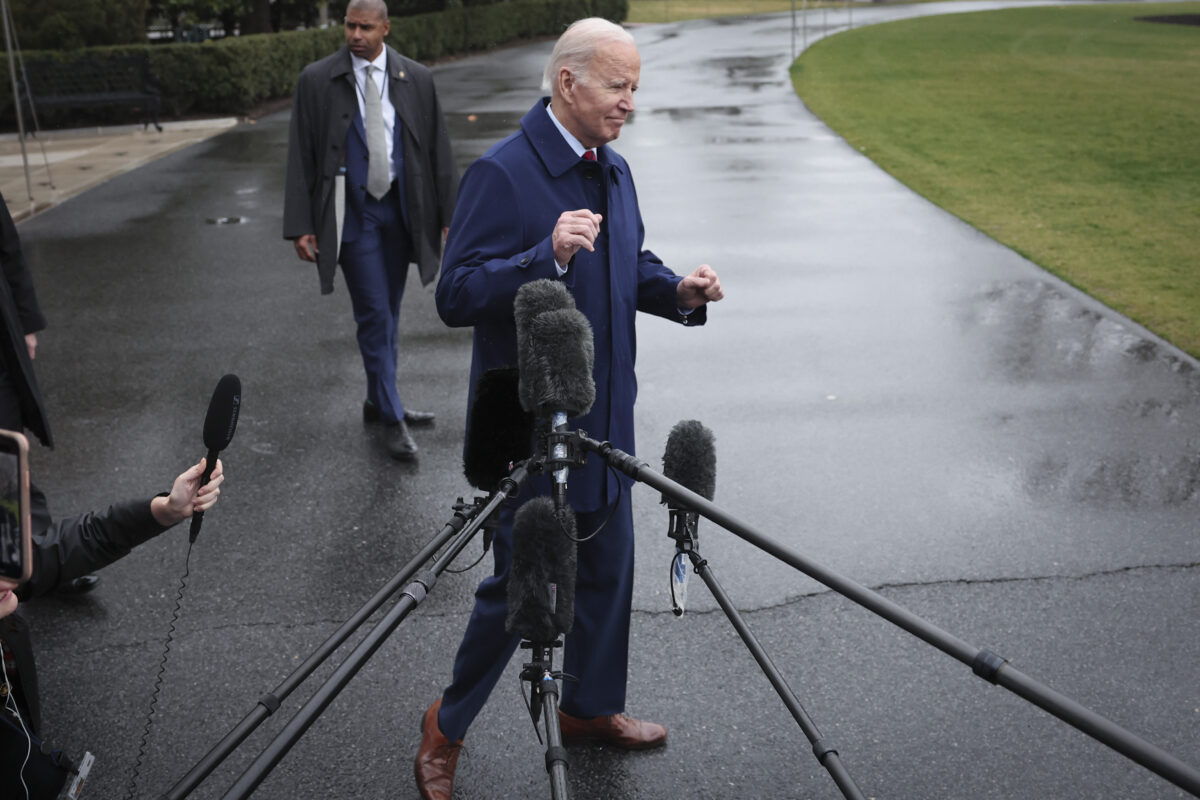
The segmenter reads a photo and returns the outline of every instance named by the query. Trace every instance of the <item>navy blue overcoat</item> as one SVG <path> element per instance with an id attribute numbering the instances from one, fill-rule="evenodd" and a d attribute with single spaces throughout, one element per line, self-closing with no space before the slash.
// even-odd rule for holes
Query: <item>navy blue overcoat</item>
<path id="1" fill-rule="evenodd" d="M 704 306 L 684 316 L 676 306 L 676 286 L 681 279 L 644 246 L 644 232 L 633 179 L 626 161 L 607 145 L 598 148 L 596 165 L 584 164 L 548 117 L 545 97 L 522 118 L 520 130 L 491 147 L 463 176 L 435 297 L 439 315 L 449 326 L 474 326 L 474 339 L 470 381 L 472 399 L 475 385 L 485 370 L 518 364 L 513 305 L 518 288 L 536 279 L 562 280 L 591 324 L 595 338 L 595 404 L 589 413 L 569 425 L 634 454 L 634 403 L 637 395 L 635 317 L 639 310 L 687 325 L 701 325 L 707 320 Z M 604 216 L 595 252 L 579 250 L 564 277 L 558 277 L 550 234 L 562 212 L 587 208 Z M 568 497 L 574 510 L 595 511 L 613 502 L 619 486 L 599 458 L 591 457 L 583 470 L 572 470 Z"/>

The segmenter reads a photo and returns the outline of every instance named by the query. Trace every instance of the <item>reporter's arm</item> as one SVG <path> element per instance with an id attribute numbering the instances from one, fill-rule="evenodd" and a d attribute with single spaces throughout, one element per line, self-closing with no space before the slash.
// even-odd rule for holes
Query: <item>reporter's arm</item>
<path id="1" fill-rule="evenodd" d="M 222 465 L 219 459 L 208 484 L 201 489 L 195 488 L 205 468 L 203 460 L 176 478 L 170 492 L 148 500 L 130 500 L 114 503 L 104 512 L 93 512 L 52 522 L 48 527 L 33 534 L 33 577 L 18 590 L 18 596 L 22 601 L 48 593 L 70 580 L 85 575 L 123 558 L 135 547 L 161 534 L 196 511 L 209 509 L 216 501 L 224 478 Z"/>

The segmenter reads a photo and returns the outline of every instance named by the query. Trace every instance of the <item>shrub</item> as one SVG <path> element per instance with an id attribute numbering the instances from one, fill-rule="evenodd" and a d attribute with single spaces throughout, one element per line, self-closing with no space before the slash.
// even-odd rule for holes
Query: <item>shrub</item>
<path id="1" fill-rule="evenodd" d="M 290 97 L 300 71 L 309 63 L 336 51 L 343 42 L 343 31 L 339 28 L 244 36 L 194 44 L 130 45 L 69 51 L 32 51 L 24 53 L 24 62 L 30 72 L 45 61 L 71 62 L 87 52 L 101 58 L 103 54 L 149 53 L 152 71 L 163 94 L 163 117 L 186 115 L 242 115 L 266 101 Z M 574 19 L 598 15 L 619 22 L 628 14 L 628 0 L 469 0 L 439 12 L 392 18 L 388 43 L 411 58 L 427 62 L 467 52 L 489 49 L 516 40 L 557 35 Z M 39 121 L 44 126 L 131 120 L 127 109 L 97 109 L 63 112 Z M 15 131 L 16 121 L 12 97 L 7 92 L 0 96 L 0 126 Z M 0 78 L 9 86 L 8 65 L 0 62 Z"/>

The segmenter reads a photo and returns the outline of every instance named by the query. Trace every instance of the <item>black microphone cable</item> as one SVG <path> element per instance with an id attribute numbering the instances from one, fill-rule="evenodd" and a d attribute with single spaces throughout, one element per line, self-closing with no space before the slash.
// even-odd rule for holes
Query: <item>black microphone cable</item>
<path id="1" fill-rule="evenodd" d="M 159 696 L 163 683 L 167 664 L 177 625 L 181 615 L 183 599 L 190 573 L 190 557 L 195 541 L 189 541 L 183 573 L 180 577 L 180 581 L 153 688 L 148 706 L 143 729 L 139 742 L 138 751 L 134 764 L 131 769 L 124 800 L 132 800 L 135 795 L 137 783 L 142 765 L 147 754 L 147 747 Z"/>
<path id="2" fill-rule="evenodd" d="M 197 491 L 207 485 L 215 468 L 220 451 L 228 447 L 235 432 L 241 404 L 241 383 L 236 375 L 226 374 L 219 381 L 210 400 L 204 423 L 203 438 L 207 453 L 204 471 L 198 480 Z M 190 557 L 203 521 L 203 511 L 194 511 L 191 519 L 185 562 L 178 589 L 146 715 L 135 761 L 131 769 L 124 800 L 133 800 L 141 768 L 148 751 L 148 743 L 172 645 L 182 610 L 183 600 L 190 574 Z"/>

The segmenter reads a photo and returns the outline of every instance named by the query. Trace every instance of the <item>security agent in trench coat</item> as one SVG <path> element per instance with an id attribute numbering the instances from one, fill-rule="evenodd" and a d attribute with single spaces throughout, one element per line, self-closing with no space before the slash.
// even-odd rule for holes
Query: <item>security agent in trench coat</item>
<path id="1" fill-rule="evenodd" d="M 283 235 L 287 240 L 315 234 L 319 248 L 316 257 L 321 293 L 331 294 L 336 265 L 341 262 L 354 305 L 368 386 L 363 420 L 403 425 L 405 420 L 429 422 L 433 416 L 404 410 L 395 387 L 396 325 L 408 262 L 416 261 L 423 286 L 435 279 L 440 263 L 443 232 L 452 217 L 457 189 L 457 172 L 430 70 L 384 44 L 387 55 L 387 93 L 396 114 L 392 160 L 396 180 L 383 205 L 367 195 L 367 147 L 349 46 L 305 68 L 298 80 L 291 117 L 286 178 Z M 383 321 L 364 320 L 363 296 L 364 269 L 367 281 L 390 281 Z M 335 208 L 337 177 L 345 169 L 345 209 L 339 249 Z M 389 233 L 386 226 L 376 226 L 379 208 L 398 215 L 403 229 Z M 369 273 L 384 270 L 383 262 L 393 274 L 387 280 Z M 374 238 L 376 229 L 384 230 L 383 240 Z"/>

